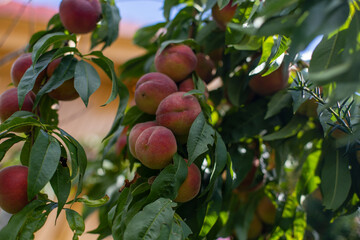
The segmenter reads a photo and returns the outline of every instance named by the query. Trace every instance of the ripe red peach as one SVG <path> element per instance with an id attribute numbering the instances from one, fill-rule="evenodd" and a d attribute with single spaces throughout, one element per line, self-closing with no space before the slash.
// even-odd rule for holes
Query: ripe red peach
<path id="1" fill-rule="evenodd" d="M 187 176 L 185 180 L 180 187 L 178 191 L 178 193 L 175 199 L 173 200 L 176 202 L 187 202 L 191 200 L 196 197 L 196 196 L 199 192 L 201 187 L 201 173 L 198 167 L 193 163 L 188 167 L 188 172 Z"/>
<path id="2" fill-rule="evenodd" d="M 200 78 L 207 83 L 209 83 L 213 78 L 213 70 L 215 69 L 215 65 L 211 58 L 203 53 L 197 53 L 196 55 L 197 59 L 197 63 L 195 71 Z"/>
<path id="3" fill-rule="evenodd" d="M 20 56 L 16 59 L 12 65 L 11 70 L 11 78 L 12 82 L 16 88 L 18 86 L 21 79 L 25 73 L 27 69 L 31 67 L 33 62 L 32 61 L 32 54 L 30 53 L 25 53 Z M 41 86 L 42 80 L 44 79 L 45 75 L 45 70 L 38 75 L 38 76 L 36 80 L 32 91 L 36 93 L 38 92 Z"/>
<path id="4" fill-rule="evenodd" d="M 284 75 L 283 71 L 283 67 L 282 66 L 270 74 L 263 77 L 259 74 L 258 74 L 251 78 L 250 83 L 249 81 L 249 86 L 252 91 L 261 96 L 266 96 L 271 95 L 286 87 L 288 84 L 288 77 L 289 75 L 287 71 Z"/>
<path id="5" fill-rule="evenodd" d="M 172 132 L 168 129 L 162 126 L 154 126 L 146 129 L 139 135 L 136 141 L 135 145 L 135 149 L 136 155 L 140 162 L 147 167 L 153 169 L 161 169 L 165 167 L 171 163 L 173 156 L 177 151 L 177 145 L 175 137 Z"/>
<path id="6" fill-rule="evenodd" d="M 215 5 L 212 9 L 212 16 L 214 20 L 219 27 L 220 29 L 225 30 L 226 28 L 227 23 L 231 21 L 235 14 L 236 13 L 237 5 L 233 5 L 233 1 L 231 0 L 228 5 L 225 6 L 225 7 L 220 10 L 219 6 L 216 3 Z"/>
<path id="7" fill-rule="evenodd" d="M 24 166 L 12 166 L 4 168 L 0 172 L 0 207 L 9 213 L 14 214 L 21 210 L 29 203 L 27 193 L 27 186 L 28 168 Z"/>
<path id="8" fill-rule="evenodd" d="M 156 120 L 158 124 L 166 127 L 170 129 L 180 141 L 184 141 L 187 137 L 192 124 L 201 111 L 200 105 L 198 101 L 194 96 L 190 95 L 184 96 L 185 92 L 177 92 L 172 94 L 167 97 L 160 103 L 156 113 Z"/>
<path id="9" fill-rule="evenodd" d="M 74 86 L 74 78 L 67 80 L 61 85 L 57 88 L 48 93 L 50 97 L 57 100 L 66 101 L 70 101 L 75 99 L 79 97 L 79 95 Z M 55 70 L 58 66 L 60 63 L 62 58 L 58 58 L 49 63 L 49 64 L 46 72 L 49 79 L 53 74 Z"/>
<path id="10" fill-rule="evenodd" d="M 5 91 L 5 92 L 0 95 L 0 118 L 1 122 L 3 122 L 11 116 L 11 115 L 20 110 L 18 100 L 18 95 L 17 88 L 12 88 Z M 35 95 L 31 90 L 25 97 L 23 105 L 21 109 L 23 111 L 27 111 L 32 112 L 35 98 Z"/>
<path id="11" fill-rule="evenodd" d="M 139 123 L 134 126 L 133 127 L 130 132 L 129 135 L 129 150 L 132 155 L 136 158 L 137 158 L 135 150 L 135 146 L 137 139 L 142 132 L 146 129 L 150 127 L 157 126 L 157 123 L 154 121 L 149 121 L 147 122 Z"/>
<path id="12" fill-rule="evenodd" d="M 158 72 L 164 73 L 176 82 L 182 81 L 190 74 L 195 70 L 197 63 L 197 59 L 195 54 L 189 46 L 182 44 L 178 45 L 170 45 L 161 52 L 158 50 L 155 57 L 155 66 Z"/>
<path id="13" fill-rule="evenodd" d="M 152 72 L 144 75 L 139 79 L 136 85 L 135 94 L 135 101 L 138 108 L 144 112 L 150 114 L 155 114 L 158 106 L 163 99 L 172 93 L 176 92 L 178 90 L 176 85 L 174 81 L 166 75 L 158 72 Z"/>
<path id="14" fill-rule="evenodd" d="M 63 0 L 60 4 L 59 11 L 60 19 L 65 28 L 71 33 L 80 34 L 88 33 L 95 30 L 98 21 L 100 20 L 102 11 L 101 6 L 99 0 Z"/>
<path id="15" fill-rule="evenodd" d="M 195 89 L 195 85 L 192 78 L 188 78 L 184 80 L 185 81 L 180 82 L 179 87 L 179 91 L 186 92 L 190 91 L 194 89 Z M 203 84 L 205 85 L 205 93 L 204 93 L 207 99 L 209 97 L 208 88 L 207 90 L 206 84 L 203 80 Z"/>

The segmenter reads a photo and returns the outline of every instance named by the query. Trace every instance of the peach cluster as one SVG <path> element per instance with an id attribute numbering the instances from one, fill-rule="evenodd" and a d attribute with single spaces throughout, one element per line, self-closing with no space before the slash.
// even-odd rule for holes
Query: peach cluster
<path id="1" fill-rule="evenodd" d="M 157 71 L 145 74 L 138 80 L 135 90 L 135 102 L 137 107 L 145 113 L 154 115 L 155 120 L 151 121 L 138 123 L 132 127 L 128 139 L 129 152 L 145 166 L 151 169 L 162 169 L 172 163 L 174 154 L 178 151 L 178 144 L 186 144 L 190 129 L 192 124 L 201 111 L 201 107 L 196 97 L 192 95 L 184 95 L 189 91 L 195 88 L 192 80 L 191 75 L 195 70 L 197 65 L 197 57 L 190 47 L 181 43 L 180 45 L 170 45 L 161 52 L 158 51 L 155 57 L 155 64 Z M 180 188 L 175 201 L 180 202 L 186 202 L 194 198 L 199 193 L 201 182 L 201 174 L 199 168 L 194 164 L 188 165 L 188 176 Z"/>

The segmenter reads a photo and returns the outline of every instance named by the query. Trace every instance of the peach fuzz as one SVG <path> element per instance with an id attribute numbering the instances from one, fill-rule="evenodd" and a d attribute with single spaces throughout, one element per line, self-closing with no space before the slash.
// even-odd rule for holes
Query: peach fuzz
<path id="1" fill-rule="evenodd" d="M 201 173 L 198 167 L 193 163 L 188 167 L 188 172 L 187 176 L 185 180 L 180 187 L 178 191 L 178 193 L 175 199 L 173 200 L 176 202 L 186 202 L 191 200 L 196 197 L 196 196 L 199 192 L 201 187 Z"/>
<path id="2" fill-rule="evenodd" d="M 184 140 L 184 139 L 188 134 L 192 124 L 201 111 L 200 105 L 198 101 L 194 96 L 190 95 L 184 96 L 185 92 L 177 92 L 172 94 L 167 97 L 160 103 L 156 113 L 156 120 L 158 124 L 164 126 L 168 128 L 178 137 Z"/>
<path id="3" fill-rule="evenodd" d="M 171 163 L 173 156 L 177 151 L 177 145 L 175 137 L 172 132 L 168 129 L 162 126 L 154 126 L 146 129 L 139 135 L 136 141 L 135 145 L 135 149 L 136 155 L 140 162 L 147 167 L 151 169 L 161 169 L 165 167 Z"/>
<path id="4" fill-rule="evenodd" d="M 128 137 L 129 143 L 129 150 L 132 155 L 136 158 L 137 158 L 135 150 L 135 146 L 137 139 L 142 132 L 146 129 L 150 127 L 157 126 L 157 123 L 154 121 L 150 121 L 148 122 L 139 123 L 135 125 L 134 125 L 129 134 L 129 139 Z"/>
<path id="5" fill-rule="evenodd" d="M 18 93 L 17 88 L 12 88 L 5 91 L 5 92 L 0 95 L 0 119 L 2 122 L 9 118 L 11 115 L 20 110 L 18 100 Z M 21 109 L 23 111 L 27 111 L 32 112 L 35 98 L 35 94 L 34 93 L 30 91 L 25 97 L 23 105 Z"/>
<path id="6" fill-rule="evenodd" d="M 64 26 L 69 32 L 77 34 L 82 34 L 90 32 L 95 30 L 98 21 L 100 20 L 102 11 L 101 6 L 99 0 L 64 0 L 60 3 L 59 12 L 60 20 Z"/>
<path id="7" fill-rule="evenodd" d="M 135 94 L 135 101 L 138 108 L 144 112 L 150 114 L 155 114 L 158 106 L 163 99 L 172 93 L 176 92 L 178 89 L 174 81 L 166 75 L 161 73 L 156 72 L 152 72 L 144 75 L 139 79 L 136 85 Z"/>
<path id="8" fill-rule="evenodd" d="M 0 207 L 9 213 L 14 214 L 21 210 L 29 203 L 27 193 L 27 187 L 28 167 L 22 166 L 11 166 L 5 168 L 0 171 Z"/>
<path id="9" fill-rule="evenodd" d="M 155 57 L 155 66 L 158 72 L 164 73 L 176 82 L 182 81 L 190 74 L 195 70 L 197 63 L 197 59 L 195 54 L 189 46 L 182 44 L 178 45 L 169 45 L 161 52 L 158 50 Z"/>

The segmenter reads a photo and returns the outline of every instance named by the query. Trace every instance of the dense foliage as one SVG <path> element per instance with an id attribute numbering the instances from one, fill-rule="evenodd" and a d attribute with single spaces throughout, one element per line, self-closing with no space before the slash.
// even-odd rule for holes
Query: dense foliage
<path id="1" fill-rule="evenodd" d="M 138 29 L 133 40 L 135 44 L 145 49 L 147 53 L 123 64 L 118 72 L 113 63 L 100 51 L 80 52 L 76 47 L 78 38 L 65 29 L 58 14 L 50 20 L 47 29 L 34 34 L 29 42 L 28 51 L 32 53 L 32 65 L 23 76 L 18 86 L 18 99 L 21 106 L 26 94 L 33 89 L 37 77 L 55 59 L 62 57 L 61 63 L 48 81 L 44 82 L 34 98 L 34 112 L 18 111 L 0 124 L 0 152 L 1 160 L 13 145 L 22 141 L 21 164 L 29 167 L 27 194 L 29 200 L 34 199 L 19 212 L 13 215 L 8 224 L 0 232 L 0 239 L 33 239 L 33 233 L 43 226 L 49 213 L 53 210 L 66 212 L 67 220 L 76 240 L 84 231 L 84 218 L 94 211 L 99 211 L 100 226 L 91 232 L 99 235 L 99 240 L 111 234 L 114 239 L 214 239 L 230 236 L 234 239 L 314 239 L 315 235 L 328 236 L 330 220 L 340 219 L 357 211 L 360 203 L 359 105 L 360 73 L 360 6 L 358 0 L 265 0 L 165 0 L 163 10 L 165 21 Z M 124 135 L 128 137 L 131 130 L 137 123 L 158 120 L 154 114 L 145 113 L 136 106 L 130 105 L 136 81 L 146 73 L 158 71 L 153 60 L 169 46 L 188 44 L 196 54 L 202 53 L 212 62 L 209 79 L 205 79 L 198 70 L 191 73 L 194 89 L 185 94 L 195 96 L 201 107 L 201 112 L 192 124 L 187 138 L 177 142 L 177 152 L 165 169 L 150 169 L 135 159 L 128 146 L 116 152 L 117 142 Z M 58 102 L 47 94 L 73 77 L 75 88 L 85 105 L 100 85 L 100 78 L 93 65 L 100 66 L 112 82 L 112 92 L 106 104 L 119 97 L 120 101 L 116 116 L 96 159 L 87 159 L 86 149 L 71 134 L 59 128 L 56 108 L 51 107 Z M 119 11 L 114 2 L 101 0 L 102 17 L 91 37 L 91 48 L 111 46 L 118 36 Z M 201 169 L 201 190 L 193 200 L 181 203 L 174 200 L 192 162 Z M 215 20 L 214 10 L 231 9 L 236 9 L 225 24 Z M 320 38 L 320 42 L 314 50 L 310 62 L 303 58 L 304 51 Z M 42 189 L 49 182 L 56 195 L 57 199 L 50 199 Z M 71 209 L 72 202 L 82 202 L 85 210 L 80 214 Z M 360 237 L 350 230 L 342 235 L 348 239 Z M 286 83 L 273 89 L 271 83 L 284 78 Z M 27 126 L 32 128 L 24 134 L 12 131 Z M 256 84 L 254 79 L 266 80 Z M 75 194 L 70 194 L 72 188 L 76 188 Z M 122 186 L 116 185 L 120 178 Z"/>

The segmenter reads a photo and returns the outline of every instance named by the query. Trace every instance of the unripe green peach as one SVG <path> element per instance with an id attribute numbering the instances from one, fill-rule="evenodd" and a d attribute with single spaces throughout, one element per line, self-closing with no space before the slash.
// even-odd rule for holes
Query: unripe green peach
<path id="1" fill-rule="evenodd" d="M 5 91 L 5 92 L 0 95 L 0 118 L 1 122 L 3 122 L 11 116 L 11 115 L 20 110 L 18 100 L 18 95 L 17 88 L 12 88 Z M 27 111 L 32 112 L 35 98 L 35 95 L 31 90 L 25 97 L 23 105 L 21 109 L 23 111 Z"/>
<path id="2" fill-rule="evenodd" d="M 165 167 L 171 163 L 173 156 L 177 151 L 177 145 L 175 137 L 172 132 L 168 129 L 162 126 L 154 126 L 146 129 L 139 135 L 136 141 L 135 145 L 135 149 L 136 155 L 140 162 L 147 167 L 153 169 L 161 169 Z"/>
<path id="3" fill-rule="evenodd" d="M 201 187 L 201 173 L 198 167 L 193 163 L 188 167 L 188 172 L 187 176 L 185 180 L 180 187 L 178 191 L 178 193 L 175 199 L 173 200 L 176 202 L 187 202 L 191 200 L 196 197 L 196 196 L 199 192 Z"/>
<path id="4" fill-rule="evenodd" d="M 266 196 L 262 198 L 258 204 L 257 209 L 256 207 L 256 212 L 260 220 L 266 224 L 271 225 L 272 225 L 275 223 L 276 213 L 276 209 L 274 205 L 270 199 Z"/>
<path id="5" fill-rule="evenodd" d="M 66 101 L 70 101 L 75 99 L 79 97 L 79 95 L 74 86 L 74 78 L 67 80 L 61 85 L 55 89 L 48 93 L 50 97 L 57 100 Z M 62 58 L 59 58 L 54 60 L 48 65 L 46 73 L 49 79 L 53 74 L 55 70 L 58 66 L 60 63 Z"/>
<path id="6" fill-rule="evenodd" d="M 284 74 L 282 65 L 279 68 L 270 74 L 263 77 L 262 78 L 261 73 L 256 75 L 252 77 L 249 83 L 249 86 L 252 91 L 261 96 L 266 96 L 271 95 L 286 87 L 288 84 L 288 78 L 289 74 L 287 70 L 285 74 Z"/>
<path id="7" fill-rule="evenodd" d="M 102 11 L 101 10 L 101 5 L 99 0 L 62 0 L 59 9 L 60 20 L 64 26 L 69 32 L 77 34 L 82 34 L 90 32 L 95 30 L 98 21 L 100 20 Z"/>
<path id="8" fill-rule="evenodd" d="M 27 186 L 28 168 L 24 166 L 10 166 L 12 167 L 7 167 L 0 171 L 0 207 L 9 213 L 14 214 L 21 210 L 29 203 L 27 193 Z"/>
<path id="9" fill-rule="evenodd" d="M 207 83 L 209 83 L 213 78 L 213 70 L 215 69 L 215 65 L 211 58 L 203 53 L 198 53 L 196 54 L 197 60 L 197 65 L 195 71 L 200 78 Z"/>
<path id="10" fill-rule="evenodd" d="M 12 82 L 16 88 L 18 86 L 21 79 L 25 73 L 27 69 L 31 67 L 33 62 L 32 61 L 32 54 L 30 53 L 25 53 L 18 57 L 14 62 L 11 68 L 11 78 Z M 38 92 L 41 86 L 42 80 L 44 79 L 45 75 L 45 70 L 38 75 L 38 76 L 36 80 L 32 91 L 36 93 Z"/>
<path id="11" fill-rule="evenodd" d="M 177 92 L 177 87 L 174 81 L 166 75 L 161 73 L 156 72 L 152 72 L 144 75 L 139 79 L 136 85 L 135 94 L 135 101 L 138 108 L 144 112 L 150 114 L 155 114 L 158 106 L 163 99 L 172 93 Z"/>
<path id="12" fill-rule="evenodd" d="M 148 121 L 150 122 L 145 122 L 136 124 L 131 130 L 129 134 L 129 150 L 132 155 L 136 158 L 137 158 L 135 150 L 135 146 L 137 139 L 142 132 L 146 129 L 150 127 L 157 126 L 157 123 L 154 121 Z"/>
<path id="13" fill-rule="evenodd" d="M 201 111 L 200 105 L 198 101 L 194 96 L 190 95 L 184 96 L 185 92 L 176 92 L 163 99 L 159 105 L 156 114 L 156 120 L 158 124 L 164 126 L 168 128 L 178 137 L 183 140 L 187 137 L 192 124 Z"/>
<path id="14" fill-rule="evenodd" d="M 215 22 L 216 22 L 220 29 L 225 30 L 226 28 L 227 23 L 231 21 L 235 14 L 236 13 L 237 5 L 233 5 L 233 1 L 231 0 L 228 5 L 227 5 L 223 8 L 220 10 L 219 6 L 216 4 L 215 5 L 212 9 L 212 16 Z"/>
<path id="15" fill-rule="evenodd" d="M 189 46 L 182 44 L 178 45 L 170 45 L 163 50 L 162 52 L 158 51 L 155 57 L 155 66 L 158 72 L 164 73 L 176 82 L 184 80 L 191 73 L 195 70 L 197 63 L 197 59 L 195 54 Z"/>

